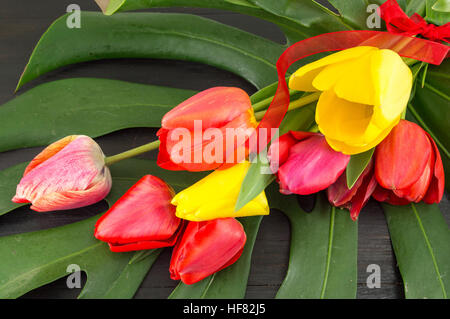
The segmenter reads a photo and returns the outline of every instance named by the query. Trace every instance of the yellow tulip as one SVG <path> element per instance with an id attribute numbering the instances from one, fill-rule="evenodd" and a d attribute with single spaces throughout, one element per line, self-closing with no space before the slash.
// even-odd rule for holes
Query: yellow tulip
<path id="1" fill-rule="evenodd" d="M 316 108 L 316 119 L 320 132 L 325 135 L 328 143 L 334 150 L 347 154 L 356 154 L 369 150 L 381 142 L 399 121 L 409 99 L 412 86 L 412 75 L 411 71 L 398 54 L 391 50 L 365 46 L 359 46 L 335 53 L 300 68 L 290 77 L 289 84 L 291 89 L 303 91 L 322 91 Z"/>
<path id="2" fill-rule="evenodd" d="M 180 218 L 192 221 L 204 221 L 218 218 L 237 217 L 260 215 L 269 215 L 269 207 L 264 191 L 236 212 L 235 206 L 240 190 L 241 185 L 250 166 L 250 162 L 243 162 L 223 170 L 217 170 L 210 174 L 193 185 L 182 191 L 173 198 L 171 203 L 176 206 L 176 216 Z"/>

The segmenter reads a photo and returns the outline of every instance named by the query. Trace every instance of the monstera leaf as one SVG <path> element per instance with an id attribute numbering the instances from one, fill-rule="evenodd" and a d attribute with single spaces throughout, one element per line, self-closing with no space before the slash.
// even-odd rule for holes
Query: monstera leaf
<path id="1" fill-rule="evenodd" d="M 450 123 L 450 93 L 449 95 L 450 81 L 449 75 L 450 69 L 450 61 L 446 60 L 439 66 L 429 66 L 426 73 L 425 81 L 422 88 L 420 75 L 416 81 L 416 88 L 414 97 L 408 107 L 408 119 L 415 121 L 425 129 L 432 136 L 439 148 L 444 165 L 446 180 L 450 181 L 450 134 L 447 123 Z M 448 192 L 449 183 L 445 184 Z"/>
<path id="2" fill-rule="evenodd" d="M 158 256 L 158 252 L 150 255 L 138 262 L 130 263 L 135 253 L 114 253 L 110 252 L 107 244 L 97 240 L 93 236 L 93 232 L 95 223 L 100 215 L 76 223 L 51 229 L 22 234 L 0 237 L 0 255 L 2 259 L 0 266 L 0 298 L 13 298 L 18 297 L 29 291 L 67 275 L 67 265 L 76 264 L 88 274 L 88 280 L 79 297 L 86 298 L 131 298 L 134 294 L 149 269 Z M 106 199 L 109 205 L 113 204 L 130 187 L 144 175 L 150 172 L 162 178 L 177 190 L 188 186 L 204 175 L 186 173 L 178 174 L 160 169 L 153 161 L 132 159 L 113 165 L 111 171 L 113 177 L 113 188 Z"/>
<path id="3" fill-rule="evenodd" d="M 138 127 L 159 127 L 163 115 L 179 103 L 197 93 L 193 91 L 123 82 L 114 80 L 86 78 L 75 78 L 50 82 L 31 89 L 0 107 L 0 118 L 5 119 L 0 127 L 0 151 L 5 151 L 21 148 L 47 145 L 65 136 L 73 134 L 81 134 L 96 137 L 125 128 Z M 51 130 L 46 129 L 50 126 Z"/>
<path id="4" fill-rule="evenodd" d="M 204 63 L 235 73 L 261 89 L 252 98 L 252 103 L 261 110 L 267 107 L 276 88 L 276 60 L 287 47 L 211 20 L 184 14 L 150 13 L 116 13 L 122 11 L 161 7 L 187 6 L 223 9 L 254 16 L 277 24 L 285 34 L 288 44 L 325 32 L 366 28 L 367 5 L 384 1 L 348 0 L 331 0 L 332 9 L 311 0 L 97 0 L 104 13 L 82 12 L 83 28 L 67 29 L 64 15 L 52 24 L 36 46 L 18 84 L 18 88 L 49 71 L 80 62 L 110 58 L 155 58 L 184 60 Z M 94 137 L 129 127 L 158 127 L 165 112 L 196 92 L 99 79 L 71 79 L 48 83 L 34 88 L 0 107 L 0 151 L 45 145 L 67 134 L 86 134 Z M 42 231 L 0 237 L 0 297 L 13 298 L 66 275 L 67 264 L 78 264 L 89 277 L 79 298 L 131 298 L 161 251 L 112 254 L 104 243 L 97 241 L 92 234 L 97 215 L 81 222 Z M 291 226 L 291 245 L 289 269 L 276 298 L 352 298 L 356 297 L 357 224 L 350 219 L 348 211 L 332 208 L 322 194 L 318 196 L 313 211 L 308 213 L 301 209 L 295 196 L 280 195 L 273 182 L 267 189 L 269 200 L 273 208 L 281 210 L 288 216 Z M 424 205 L 393 207 L 386 205 L 385 210 L 393 245 L 405 286 L 405 293 L 408 298 L 448 298 L 448 227 L 436 207 Z M 450 158 L 450 138 L 444 117 L 448 116 L 448 61 L 441 66 L 428 68 L 423 88 L 417 83 L 408 116 L 422 125 L 436 140 L 440 148 L 448 177 Z M 243 255 L 235 264 L 191 286 L 180 284 L 171 294 L 170 298 L 241 298 L 245 295 L 253 247 L 262 217 L 241 218 L 248 237 Z M 111 167 L 114 187 L 106 200 L 110 206 L 142 175 L 150 173 L 161 177 L 178 190 L 191 184 L 205 174 L 163 171 L 149 160 L 127 160 Z M 0 172 L 0 216 L 21 206 L 10 201 L 26 164 L 22 163 Z M 433 1 L 404 0 L 399 2 L 408 15 L 418 11 L 430 21 L 442 21 L 444 12 L 435 9 L 443 6 Z M 308 129 L 314 124 L 314 103 L 289 114 L 283 122 L 282 131 Z M 370 156 L 355 161 L 348 178 L 349 185 L 354 182 Z M 265 188 L 272 180 L 249 179 L 250 196 Z M 318 57 L 310 57 L 304 63 Z"/>

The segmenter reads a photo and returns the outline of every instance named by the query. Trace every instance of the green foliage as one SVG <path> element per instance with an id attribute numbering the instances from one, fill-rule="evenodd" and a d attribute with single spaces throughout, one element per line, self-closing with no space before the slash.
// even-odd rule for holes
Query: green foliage
<path id="1" fill-rule="evenodd" d="M 61 17 L 54 22 L 42 37 L 34 50 L 18 84 L 18 89 L 24 84 L 48 72 L 67 65 L 100 59 L 125 58 L 159 58 L 184 60 L 204 63 L 236 73 L 258 87 L 263 87 L 276 81 L 276 60 L 283 50 L 282 46 L 270 41 L 232 27 L 193 15 L 182 14 L 136 13 L 119 14 L 109 17 L 93 12 L 81 12 L 81 18 L 84 27 L 77 29 L 69 29 L 66 25 L 66 15 Z"/>
<path id="2" fill-rule="evenodd" d="M 196 93 L 193 91 L 131 83 L 113 80 L 88 78 L 77 78 L 55 81 L 38 86 L 13 99 L 0 107 L 0 119 L 9 119 L 0 125 L 0 151 L 4 151 L 27 147 L 42 146 L 47 145 L 65 136 L 75 134 L 84 134 L 94 138 L 121 129 L 135 127 L 160 127 L 162 116 L 175 106 Z"/>
<path id="3" fill-rule="evenodd" d="M 406 298 L 414 299 L 433 298 L 448 298 L 450 290 L 450 253 L 449 249 L 450 235 L 449 229 L 437 205 L 427 205 L 423 203 L 413 204 L 403 206 L 395 206 L 387 204 L 383 205 L 396 258 L 403 280 L 405 294 Z"/>
<path id="4" fill-rule="evenodd" d="M 350 217 L 348 211 L 342 211 L 329 205 L 323 194 L 319 194 L 314 210 L 309 213 L 304 212 L 299 206 L 295 195 L 281 195 L 275 185 L 269 189 L 269 198 L 272 205 L 286 214 L 291 224 L 291 244 L 289 266 L 286 276 L 275 298 L 299 298 L 303 299 L 320 298 L 355 298 L 357 285 L 357 222 L 353 222 Z"/>

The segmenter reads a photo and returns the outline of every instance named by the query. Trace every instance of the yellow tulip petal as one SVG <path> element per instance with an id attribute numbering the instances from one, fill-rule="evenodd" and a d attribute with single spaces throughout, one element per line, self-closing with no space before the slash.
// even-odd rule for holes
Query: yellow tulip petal
<path id="1" fill-rule="evenodd" d="M 348 155 L 352 155 L 361 153 L 371 149 L 376 146 L 383 141 L 390 132 L 394 126 L 398 124 L 400 117 L 393 122 L 391 126 L 384 130 L 374 139 L 371 142 L 364 145 L 359 145 L 357 146 L 353 145 L 326 137 L 326 139 L 330 147 L 337 151 L 341 152 Z"/>
<path id="2" fill-rule="evenodd" d="M 289 87 L 296 90 L 303 91 L 318 91 L 312 84 L 315 77 L 328 65 L 334 64 L 348 60 L 354 59 L 366 54 L 366 53 L 377 49 L 377 48 L 366 46 L 360 46 L 340 51 L 332 54 L 331 54 L 323 58 L 299 68 L 289 79 Z"/>
<path id="3" fill-rule="evenodd" d="M 371 64 L 376 100 L 373 105 L 380 107 L 381 115 L 389 121 L 391 121 L 399 116 L 404 110 L 409 99 L 412 87 L 412 72 L 397 53 L 391 50 L 383 49 L 372 54 L 372 60 Z"/>
<path id="4" fill-rule="evenodd" d="M 217 218 L 265 215 L 269 214 L 269 206 L 264 191 L 238 211 L 235 213 L 235 205 L 240 191 L 240 187 L 247 172 L 250 166 L 250 162 L 244 162 L 223 170 L 217 170 L 207 176 L 201 180 L 177 194 L 172 200 L 172 204 L 176 206 L 176 213 L 177 217 L 193 221 L 198 221 L 209 220 Z"/>
<path id="5" fill-rule="evenodd" d="M 340 98 L 332 91 L 324 91 L 321 95 L 317 104 L 316 113 L 316 121 L 321 132 L 326 136 L 333 139 L 341 141 L 351 141 L 362 144 L 367 143 L 365 134 L 372 118 L 373 110 L 373 106 L 351 102 Z"/>

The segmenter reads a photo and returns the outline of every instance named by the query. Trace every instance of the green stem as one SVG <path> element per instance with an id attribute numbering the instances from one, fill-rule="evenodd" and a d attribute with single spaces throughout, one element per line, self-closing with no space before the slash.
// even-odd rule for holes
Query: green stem
<path id="1" fill-rule="evenodd" d="M 272 101 L 274 96 L 271 96 L 258 102 L 253 104 L 252 107 L 253 108 L 255 112 L 260 111 L 265 109 L 269 106 Z M 289 93 L 291 95 L 295 93 L 299 91 L 291 90 L 290 88 Z"/>
<path id="2" fill-rule="evenodd" d="M 293 101 L 289 104 L 288 111 L 290 111 L 307 105 L 317 100 L 318 100 L 319 96 L 320 96 L 321 92 L 316 92 L 302 97 L 298 99 Z M 263 110 L 255 113 L 255 117 L 257 121 L 260 121 L 263 117 L 267 110 Z M 269 98 L 272 99 L 273 97 Z"/>
<path id="3" fill-rule="evenodd" d="M 111 165 L 122 160 L 134 157 L 158 148 L 160 144 L 160 140 L 157 140 L 152 142 L 138 147 L 109 157 L 106 157 L 105 162 L 107 166 Z"/>

